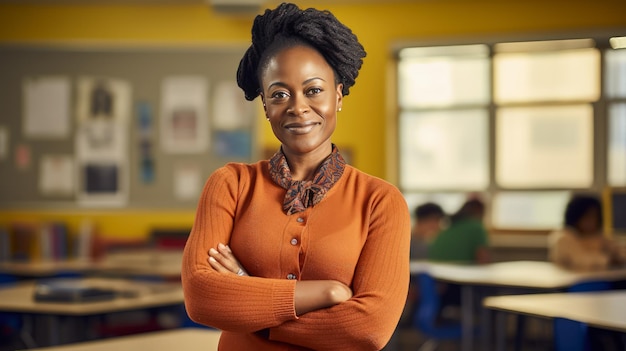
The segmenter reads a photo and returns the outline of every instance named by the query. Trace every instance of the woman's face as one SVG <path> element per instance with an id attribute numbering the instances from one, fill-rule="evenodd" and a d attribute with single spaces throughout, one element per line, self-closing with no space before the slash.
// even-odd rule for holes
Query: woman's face
<path id="1" fill-rule="evenodd" d="M 593 234 L 597 233 L 600 229 L 600 214 L 597 208 L 589 208 L 579 220 L 577 224 L 579 231 L 584 234 Z"/>
<path id="2" fill-rule="evenodd" d="M 266 69 L 261 73 L 262 97 L 266 116 L 269 120 L 274 134 L 280 141 L 286 155 L 319 155 L 321 159 L 330 153 L 332 148 L 330 139 L 336 125 L 336 114 L 342 103 L 342 84 L 335 85 L 334 71 L 321 54 L 314 49 L 304 46 L 295 46 L 278 52 L 274 57 L 270 59 Z"/>

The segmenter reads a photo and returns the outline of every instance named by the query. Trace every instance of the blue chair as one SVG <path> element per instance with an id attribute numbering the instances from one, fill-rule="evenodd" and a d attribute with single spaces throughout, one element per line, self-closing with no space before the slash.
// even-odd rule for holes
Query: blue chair
<path id="1" fill-rule="evenodd" d="M 439 323 L 440 302 L 435 279 L 430 275 L 426 273 L 421 273 L 414 277 L 417 279 L 419 290 L 419 301 L 417 310 L 413 318 L 413 326 L 421 332 L 428 339 L 420 348 L 420 350 L 434 350 L 440 341 L 449 340 L 461 340 L 462 330 L 460 322 Z"/>
<path id="2" fill-rule="evenodd" d="M 589 351 L 591 346 L 588 327 L 585 323 L 575 321 L 564 318 L 555 318 L 554 323 L 554 335 L 555 351 Z M 565 291 L 573 293 L 584 292 L 603 291 L 612 290 L 614 287 L 612 282 L 604 281 L 593 281 L 581 282 L 571 286 Z"/>
<path id="3" fill-rule="evenodd" d="M 586 324 L 581 322 L 575 321 L 565 318 L 555 318 L 553 322 L 554 328 L 554 341 L 555 351 L 589 351 L 590 349 L 588 334 L 588 328 Z"/>
<path id="4" fill-rule="evenodd" d="M 577 283 L 564 290 L 567 292 L 575 293 L 580 292 L 604 291 L 613 289 L 613 284 L 610 282 L 602 280 L 598 280 L 594 281 L 589 281 Z M 517 336 L 515 340 L 515 350 L 522 350 L 522 336 L 525 325 L 526 317 L 522 315 L 518 317 L 518 329 Z M 568 334 L 563 334 L 563 329 L 557 329 L 554 323 L 554 340 L 568 339 Z M 568 324 L 565 322 L 559 321 L 560 324 Z M 568 348 L 564 348 L 561 350 L 568 350 Z"/>
<path id="5" fill-rule="evenodd" d="M 4 313 L 0 313 L 0 341 L 4 342 L 8 342 L 14 338 L 18 338 L 23 346 L 27 348 L 33 348 L 37 346 L 32 336 L 29 332 L 25 330 L 22 321 L 20 314 L 16 313 L 10 313 L 6 312 Z M 10 285 L 16 284 L 18 280 L 14 275 L 0 273 L 0 287 Z"/>
<path id="6" fill-rule="evenodd" d="M 568 288 L 566 292 L 583 292 L 600 291 L 604 291 L 613 289 L 613 283 L 606 281 L 588 281 L 586 282 L 581 282 L 573 285 Z"/>

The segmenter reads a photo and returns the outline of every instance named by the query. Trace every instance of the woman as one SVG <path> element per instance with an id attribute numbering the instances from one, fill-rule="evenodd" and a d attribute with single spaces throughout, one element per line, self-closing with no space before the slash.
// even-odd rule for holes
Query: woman
<path id="1" fill-rule="evenodd" d="M 219 350 L 381 350 L 390 338 L 399 319 L 407 295 L 409 276 L 410 219 L 406 203 L 400 192 L 389 183 L 361 172 L 345 163 L 331 139 L 342 104 L 360 69 L 365 52 L 354 34 L 329 12 L 310 9 L 302 10 L 292 4 L 283 4 L 256 17 L 252 30 L 252 44 L 241 60 L 236 79 L 249 101 L 260 95 L 267 120 L 281 144 L 280 150 L 270 159 L 252 164 L 229 164 L 215 171 L 207 181 L 200 199 L 194 225 L 185 249 L 182 276 L 187 311 L 193 320 L 222 330 Z"/>
<path id="2" fill-rule="evenodd" d="M 612 265 L 625 262 L 624 252 L 620 250 L 618 245 L 603 235 L 602 228 L 602 208 L 600 200 L 596 196 L 576 195 L 567 204 L 564 217 L 564 228 L 553 232 L 549 238 L 549 255 L 552 262 L 569 269 L 582 271 L 599 270 L 608 268 Z"/>

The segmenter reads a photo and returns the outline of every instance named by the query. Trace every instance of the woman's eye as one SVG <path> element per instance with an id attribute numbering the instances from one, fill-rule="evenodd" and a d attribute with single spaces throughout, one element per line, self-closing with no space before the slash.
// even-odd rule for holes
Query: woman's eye
<path id="1" fill-rule="evenodd" d="M 312 88 L 307 91 L 308 96 L 309 95 L 314 95 L 318 94 L 322 92 L 322 89 L 320 88 Z"/>
<path id="2" fill-rule="evenodd" d="M 288 95 L 286 92 L 279 91 L 274 93 L 270 96 L 273 98 L 281 99 L 289 96 Z"/>

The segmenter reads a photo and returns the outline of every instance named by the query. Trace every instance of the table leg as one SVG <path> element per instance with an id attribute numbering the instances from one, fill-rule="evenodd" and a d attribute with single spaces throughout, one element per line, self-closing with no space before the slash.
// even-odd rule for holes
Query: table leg
<path id="1" fill-rule="evenodd" d="M 462 351 L 471 351 L 473 348 L 473 315 L 474 311 L 473 302 L 473 287 L 469 285 L 461 285 L 461 295 L 462 317 Z"/>
<path id="2" fill-rule="evenodd" d="M 61 340 L 60 336 L 61 332 L 60 324 L 61 322 L 59 316 L 52 315 L 44 315 L 43 317 L 47 326 L 48 333 L 48 337 L 47 344 L 51 346 L 59 345 Z"/>
<path id="3" fill-rule="evenodd" d="M 33 348 L 37 347 L 37 343 L 35 341 L 33 336 L 34 324 L 33 316 L 28 314 L 23 314 L 21 318 L 22 318 L 22 325 L 20 331 L 20 338 L 21 340 L 27 348 Z"/>
<path id="4" fill-rule="evenodd" d="M 506 345 L 506 332 L 507 328 L 506 323 L 506 317 L 507 317 L 505 312 L 501 312 L 495 311 L 496 321 L 496 351 L 505 351 Z"/>
<path id="5" fill-rule="evenodd" d="M 493 327 L 492 320 L 492 316 L 493 314 L 491 310 L 482 306 L 482 300 L 486 295 L 484 292 L 480 294 L 481 300 L 480 298 L 481 320 L 481 327 L 480 331 L 482 339 L 482 350 L 487 351 L 492 350 L 492 342 L 493 338 L 492 327 Z"/>

